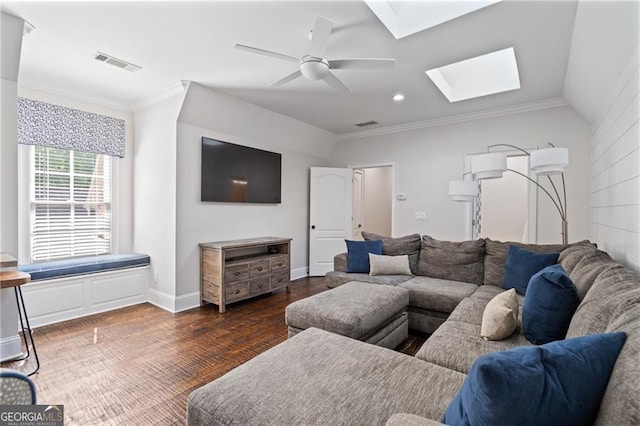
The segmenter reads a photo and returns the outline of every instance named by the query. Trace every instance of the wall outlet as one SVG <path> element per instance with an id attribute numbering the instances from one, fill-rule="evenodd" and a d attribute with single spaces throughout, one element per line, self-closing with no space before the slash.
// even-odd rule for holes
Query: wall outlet
<path id="1" fill-rule="evenodd" d="M 403 201 L 407 200 L 407 193 L 398 193 L 397 195 L 397 199 L 401 201 Z"/>
<path id="2" fill-rule="evenodd" d="M 415 212 L 415 220 L 421 221 L 425 221 L 426 219 L 426 212 Z"/>

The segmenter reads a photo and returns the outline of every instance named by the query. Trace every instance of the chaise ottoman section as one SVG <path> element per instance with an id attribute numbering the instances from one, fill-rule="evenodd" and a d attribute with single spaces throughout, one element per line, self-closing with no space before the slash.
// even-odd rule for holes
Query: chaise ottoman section
<path id="1" fill-rule="evenodd" d="M 407 355 L 314 328 L 306 330 L 261 354 L 212 382 L 192 392 L 188 398 L 187 411 L 187 426 L 242 425 L 353 425 L 383 426 L 394 413 L 407 413 L 435 420 L 441 419 L 448 405 L 463 383 L 466 375 L 442 367 L 424 362 Z"/>
<path id="2" fill-rule="evenodd" d="M 408 291 L 402 288 L 382 285 L 374 285 L 358 282 L 350 282 L 341 286 L 295 302 L 287 306 L 285 313 L 285 321 L 288 326 L 288 334 L 291 338 L 303 330 L 314 327 L 354 339 L 389 348 L 395 348 L 408 337 L 408 317 L 406 311 L 409 300 Z"/>

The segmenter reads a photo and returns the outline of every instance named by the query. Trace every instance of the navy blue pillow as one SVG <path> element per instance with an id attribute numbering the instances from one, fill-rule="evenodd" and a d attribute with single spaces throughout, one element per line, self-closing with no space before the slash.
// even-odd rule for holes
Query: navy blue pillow
<path id="1" fill-rule="evenodd" d="M 522 320 L 524 335 L 532 344 L 544 344 L 556 340 L 560 340 L 565 338 L 571 320 L 580 302 L 576 287 L 561 265 L 553 265 L 542 270 L 533 276 L 530 281 L 524 298 Z"/>
<path id="2" fill-rule="evenodd" d="M 382 253 L 382 240 L 373 240 L 357 241 L 345 240 L 347 247 L 347 272 L 354 273 L 370 273 L 369 253 L 381 255 Z"/>
<path id="3" fill-rule="evenodd" d="M 521 347 L 506 351 L 491 353 L 480 357 L 474 362 L 462 387 L 449 405 L 442 422 L 452 426 L 469 425 L 585 425 L 594 423 L 612 370 L 627 335 L 622 332 L 603 334 L 596 334 L 554 342 L 541 346 Z"/>
<path id="4" fill-rule="evenodd" d="M 507 290 L 513 288 L 521 295 L 525 295 L 528 283 L 531 277 L 538 272 L 548 266 L 556 264 L 559 256 L 559 253 L 540 254 L 529 251 L 511 244 L 508 250 L 503 281 L 502 288 Z"/>

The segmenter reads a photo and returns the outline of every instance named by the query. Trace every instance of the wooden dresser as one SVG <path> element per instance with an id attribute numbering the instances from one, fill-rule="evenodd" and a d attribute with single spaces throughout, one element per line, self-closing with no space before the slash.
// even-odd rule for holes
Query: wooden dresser
<path id="1" fill-rule="evenodd" d="M 201 278 L 200 282 L 201 298 L 201 305 L 212 303 L 218 305 L 220 313 L 224 313 L 227 304 L 246 299 L 286 287 L 288 293 L 290 289 L 290 238 L 265 237 L 261 238 L 205 243 L 200 243 L 200 252 Z"/>

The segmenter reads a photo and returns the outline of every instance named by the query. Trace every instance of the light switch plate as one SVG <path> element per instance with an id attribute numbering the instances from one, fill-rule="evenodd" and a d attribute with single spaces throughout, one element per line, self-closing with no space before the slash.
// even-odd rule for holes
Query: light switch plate
<path id="1" fill-rule="evenodd" d="M 426 220 L 426 212 L 415 212 L 415 220 L 424 221 Z"/>
<path id="2" fill-rule="evenodd" d="M 407 200 L 407 193 L 397 193 L 397 199 L 403 201 Z"/>

